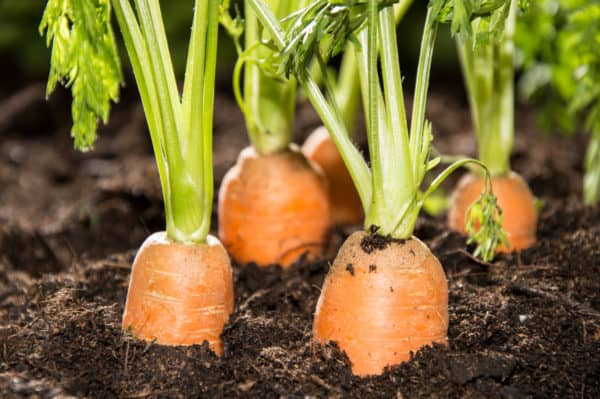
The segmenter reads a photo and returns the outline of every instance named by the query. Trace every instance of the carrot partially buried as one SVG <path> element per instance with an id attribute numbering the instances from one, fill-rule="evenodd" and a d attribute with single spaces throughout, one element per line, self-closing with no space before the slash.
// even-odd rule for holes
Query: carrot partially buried
<path id="1" fill-rule="evenodd" d="M 471 162 L 483 166 L 479 161 L 463 158 L 450 165 L 423 190 L 422 183 L 428 171 L 437 165 L 439 159 L 431 159 L 432 128 L 425 118 L 427 89 L 440 8 L 428 6 L 420 53 L 411 125 L 409 129 L 404 107 L 393 9 L 375 0 L 360 4 L 321 1 L 322 8 L 309 7 L 295 14 L 285 32 L 261 0 L 248 0 L 284 56 L 313 55 L 304 44 L 318 42 L 317 38 L 329 33 L 335 37 L 348 37 L 348 32 L 340 32 L 339 27 L 363 26 L 365 17 L 368 25 L 359 35 L 362 61 L 358 67 L 367 119 L 367 130 L 371 168 L 349 138 L 335 101 L 324 95 L 302 62 L 290 66 L 331 135 L 351 175 L 365 211 L 365 230 L 352 234 L 342 246 L 326 278 L 318 301 L 313 327 L 314 340 L 319 343 L 336 342 L 348 356 L 354 374 L 361 375 L 380 374 L 385 367 L 401 363 L 424 345 L 447 342 L 448 314 L 448 289 L 444 272 L 440 264 L 423 243 L 413 237 L 416 221 L 424 201 L 452 171 Z M 479 202 L 485 228 L 473 239 L 478 243 L 477 249 L 488 261 L 502 236 L 491 186 L 487 183 L 485 194 Z M 312 25 L 322 27 L 318 32 L 304 27 L 307 20 Z M 323 46 L 319 42 L 311 50 L 323 52 Z M 320 59 L 329 59 L 329 54 L 320 53 Z M 332 40 L 332 48 L 340 48 L 340 44 Z M 363 7 L 360 12 L 352 7 Z"/>
<path id="2" fill-rule="evenodd" d="M 169 345 L 185 345 L 201 343 L 207 341 L 211 350 L 220 355 L 223 348 L 220 337 L 223 328 L 233 310 L 233 294 L 232 271 L 228 255 L 219 241 L 214 237 L 208 235 L 206 243 L 188 245 L 171 241 L 164 232 L 152 234 L 142 246 L 134 260 L 122 324 L 124 330 L 129 331 L 134 337 Z"/>
<path id="3" fill-rule="evenodd" d="M 386 239 L 382 237 L 374 238 L 363 232 L 355 232 L 343 244 L 325 280 L 315 313 L 313 336 L 317 342 L 335 341 L 351 360 L 353 373 L 360 375 L 379 374 L 384 366 L 397 364 L 410 359 L 410 352 L 415 352 L 423 346 L 435 343 L 445 344 L 447 340 L 448 316 L 448 289 L 444 272 L 438 260 L 420 240 L 413 238 L 405 241 Z M 371 240 L 380 241 L 383 245 L 370 245 Z"/>
<path id="4" fill-rule="evenodd" d="M 471 114 L 478 144 L 478 159 L 488 167 L 492 175 L 492 186 L 502 212 L 503 225 L 508 243 L 498 249 L 504 252 L 511 252 L 527 248 L 534 244 L 536 239 L 537 211 L 534 198 L 526 182 L 517 174 L 511 171 L 510 160 L 514 138 L 514 67 L 515 63 L 514 42 L 515 26 L 518 14 L 518 0 L 503 0 L 496 3 L 504 10 L 503 19 L 494 21 L 495 14 L 482 15 L 475 7 L 470 11 L 483 21 L 476 26 L 494 26 L 495 33 L 482 35 L 468 26 L 462 26 L 455 37 L 470 106 Z M 461 180 L 452 195 L 448 217 L 449 228 L 464 233 L 467 226 L 466 211 L 484 190 L 484 177 L 468 174 Z"/>
<path id="5" fill-rule="evenodd" d="M 536 240 L 537 210 L 534 197 L 524 179 L 513 171 L 506 175 L 492 177 L 493 189 L 498 201 L 498 205 L 502 210 L 503 227 L 509 246 L 504 245 L 499 248 L 501 252 L 511 252 L 527 248 L 534 244 Z M 480 196 L 484 189 L 484 177 L 473 174 L 467 174 L 459 182 L 451 197 L 448 219 L 449 228 L 462 233 L 466 233 L 466 224 L 467 212 L 470 207 Z"/>
<path id="6" fill-rule="evenodd" d="M 238 59 L 234 73 L 234 94 L 245 118 L 247 131 L 251 145 L 240 153 L 236 165 L 226 174 L 219 192 L 219 236 L 232 258 L 241 264 L 254 263 L 260 266 L 279 265 L 286 267 L 300 259 L 303 255 L 310 260 L 323 255 L 327 233 L 331 225 L 331 218 L 326 181 L 321 171 L 295 146 L 291 144 L 295 111 L 297 81 L 276 70 L 265 68 L 269 64 L 255 61 L 261 57 L 270 58 L 276 53 L 272 46 L 265 46 L 269 35 L 261 28 L 255 13 L 247 3 L 244 21 L 244 51 Z M 269 0 L 269 7 L 279 19 L 296 11 L 304 0 Z"/>
<path id="7" fill-rule="evenodd" d="M 138 338 L 168 345 L 201 344 L 206 341 L 214 352 L 221 355 L 223 348 L 220 336 L 233 308 L 232 271 L 227 253 L 217 239 L 209 235 L 213 197 L 212 148 L 214 88 L 217 54 L 219 0 L 197 0 L 195 4 L 183 93 L 179 93 L 158 1 L 128 0 L 71 2 L 69 8 L 64 1 L 50 0 L 47 4 L 41 26 L 46 32 L 49 44 L 54 40 L 49 89 L 59 82 L 72 84 L 74 125 L 72 131 L 77 148 L 88 149 L 93 145 L 98 120 L 107 118 L 111 99 L 117 99 L 121 75 L 119 59 L 110 19 L 113 6 L 140 93 L 157 163 L 165 207 L 166 231 L 151 235 L 140 249 L 133 266 L 122 325 L 123 330 Z"/>
<path id="8" fill-rule="evenodd" d="M 329 196 L 333 223 L 337 225 L 353 225 L 360 224 L 364 217 L 361 202 L 351 177 L 335 145 L 331 139 L 327 130 L 323 125 L 314 131 L 307 139 L 302 146 L 302 150 L 306 157 L 320 166 L 328 180 L 329 184 Z"/>
<path id="9" fill-rule="evenodd" d="M 292 146 L 286 150 L 271 154 L 259 155 L 253 147 L 248 147 L 241 152 L 236 166 L 227 173 L 222 183 L 219 194 L 219 235 L 231 256 L 242 264 L 254 262 L 260 265 L 278 264 L 285 267 L 291 265 L 303 255 L 312 260 L 322 255 L 325 245 L 331 217 L 325 178 L 304 156 L 296 147 Z"/>

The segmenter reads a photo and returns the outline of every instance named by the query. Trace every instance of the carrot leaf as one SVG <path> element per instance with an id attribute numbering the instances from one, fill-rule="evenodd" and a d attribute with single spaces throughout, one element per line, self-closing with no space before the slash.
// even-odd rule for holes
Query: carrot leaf
<path id="1" fill-rule="evenodd" d="M 111 25 L 111 0 L 48 0 L 39 28 L 40 34 L 45 35 L 47 47 L 51 47 L 51 64 L 47 87 L 47 96 L 54 91 L 58 83 L 62 83 L 71 88 L 73 96 L 72 111 L 73 124 L 71 132 L 76 149 L 85 150 L 91 149 L 95 141 L 98 121 L 107 122 L 110 109 L 110 102 L 118 102 L 120 85 L 123 79 L 114 35 Z"/>

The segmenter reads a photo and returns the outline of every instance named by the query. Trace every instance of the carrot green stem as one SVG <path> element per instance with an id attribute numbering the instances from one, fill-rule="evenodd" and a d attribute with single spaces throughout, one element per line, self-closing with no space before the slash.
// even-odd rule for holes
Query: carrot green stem
<path id="1" fill-rule="evenodd" d="M 56 82 L 70 75 L 77 76 L 77 67 L 64 68 L 64 51 L 79 65 L 90 62 L 89 57 L 102 67 L 97 71 L 108 81 L 115 78 L 106 74 L 104 65 L 120 65 L 116 53 L 104 49 L 107 38 L 112 40 L 109 15 L 91 15 L 106 10 L 106 4 L 112 4 L 132 66 L 147 120 L 160 178 L 165 207 L 167 233 L 170 239 L 182 243 L 204 242 L 209 232 L 213 192 L 212 163 L 212 124 L 218 28 L 218 14 L 219 0 L 196 0 L 182 101 L 178 89 L 158 0 L 134 0 L 132 5 L 130 0 L 99 1 L 102 7 L 93 8 L 99 2 L 73 2 L 66 0 L 49 0 L 40 28 L 48 35 L 48 44 L 53 41 L 53 52 L 62 56 L 53 57 L 51 70 L 60 72 L 50 77 L 49 88 L 53 89 Z M 89 45 L 82 46 L 77 35 L 68 35 L 68 24 L 60 26 L 50 23 L 55 20 L 66 21 L 70 18 L 73 27 L 85 26 Z M 73 87 L 74 104 L 81 102 L 80 89 Z M 96 123 L 92 127 L 85 125 L 89 137 L 95 138 Z M 106 120 L 108 108 L 96 111 Z M 96 35 L 88 34 L 94 29 L 99 31 Z M 97 93 L 86 93 L 91 99 Z M 78 123 L 75 115 L 78 111 L 74 108 L 74 121 Z M 109 90 L 110 86 L 97 89 Z"/>
<path id="2" fill-rule="evenodd" d="M 244 63 L 244 92 L 243 97 L 237 100 L 243 102 L 240 107 L 244 112 L 249 138 L 254 148 L 260 153 L 265 154 L 277 152 L 286 149 L 292 140 L 297 84 L 294 78 L 288 79 L 273 72 L 268 72 L 257 63 L 248 62 L 242 56 L 238 62 Z M 255 14 L 246 1 L 245 6 L 245 49 L 254 49 L 252 55 L 258 58 L 266 58 L 274 51 L 264 46 L 259 47 L 256 45 L 269 38 L 263 32 Z M 268 5 L 275 13 L 278 18 L 286 16 L 298 8 L 303 0 L 267 0 Z"/>
<path id="3" fill-rule="evenodd" d="M 380 4 L 379 0 L 368 0 L 366 9 L 367 27 L 359 33 L 360 51 L 356 55 L 367 122 L 367 131 L 371 165 L 370 169 L 347 137 L 347 133 L 330 86 L 326 83 L 327 98 L 323 95 L 313 78 L 309 67 L 301 60 L 291 68 L 331 135 L 352 177 L 366 212 L 365 230 L 372 231 L 375 226 L 377 233 L 403 239 L 412 237 L 416 220 L 424 201 L 452 171 L 465 164 L 474 162 L 481 165 L 479 161 L 462 159 L 438 176 L 424 194 L 420 194 L 420 187 L 426 173 L 438 164 L 440 158 L 430 159 L 432 135 L 431 126 L 425 119 L 425 101 L 427 94 L 430 68 L 438 22 L 433 7 L 428 7 L 419 60 L 418 79 L 415 90 L 415 103 L 410 134 L 404 104 L 393 9 Z M 503 235 L 496 217 L 499 213 L 490 182 L 477 205 L 483 231 L 472 231 L 478 253 L 489 259 Z M 248 0 L 263 25 L 272 35 L 276 47 L 282 52 L 295 50 L 294 46 L 285 42 L 285 35 L 278 21 L 262 0 Z M 322 71 L 326 67 L 317 51 Z M 484 166 L 487 183 L 492 180 Z"/>
<path id="4" fill-rule="evenodd" d="M 493 176 L 504 175 L 510 171 L 510 156 L 512 149 L 514 137 L 514 35 L 518 0 L 511 0 L 502 35 L 498 38 L 491 38 L 488 43 L 475 45 L 472 35 L 459 35 L 456 39 L 459 56 L 464 77 L 474 125 L 478 141 L 478 149 L 479 159 L 485 163 Z M 473 24 L 482 23 L 474 19 Z"/>

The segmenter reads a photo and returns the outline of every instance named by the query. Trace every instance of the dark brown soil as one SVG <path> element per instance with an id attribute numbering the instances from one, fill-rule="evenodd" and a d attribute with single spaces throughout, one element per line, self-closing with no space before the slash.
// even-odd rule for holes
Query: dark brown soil
<path id="1" fill-rule="evenodd" d="M 520 254 L 502 255 L 492 265 L 475 260 L 465 250 L 463 238 L 446 230 L 444 218 L 421 217 L 415 234 L 427 242 L 447 270 L 450 292 L 449 347 L 424 348 L 409 362 L 386 371 L 382 376 L 361 379 L 351 376 L 346 358 L 334 345 L 319 348 L 311 343 L 312 315 L 329 262 L 296 265 L 289 273 L 276 268 L 235 267 L 236 309 L 224 333 L 225 355 L 218 360 L 203 346 L 181 348 L 163 347 L 136 341 L 122 335 L 120 324 L 130 267 L 136 248 L 149 233 L 163 228 L 160 190 L 142 115 L 135 93 L 124 96 L 123 104 L 115 108 L 110 125 L 102 129 L 96 151 L 81 155 L 72 150 L 68 135 L 68 106 L 60 96 L 47 105 L 40 103 L 35 86 L 8 107 L 9 98 L 0 101 L 0 209 L 0 398 L 94 397 L 157 398 L 218 397 L 391 397 L 600 398 L 600 208 L 585 208 L 579 199 L 583 140 L 546 137 L 535 133 L 528 113 L 519 114 L 519 130 L 513 164 L 544 203 L 540 219 L 538 244 Z M 429 102 L 429 114 L 436 128 L 436 145 L 443 152 L 470 153 L 474 152 L 465 104 L 438 93 Z M 217 184 L 246 142 L 242 120 L 231 99 L 220 95 L 217 100 L 215 159 Z M 301 108 L 298 129 L 303 138 L 318 122 L 308 107 Z M 350 232 L 334 234 L 334 247 Z"/>

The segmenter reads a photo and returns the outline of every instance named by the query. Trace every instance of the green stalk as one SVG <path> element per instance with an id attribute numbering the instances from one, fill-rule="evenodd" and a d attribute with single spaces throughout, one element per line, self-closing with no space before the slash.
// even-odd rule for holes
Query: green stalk
<path id="1" fill-rule="evenodd" d="M 517 0 L 512 0 L 510 6 L 502 38 L 498 40 L 492 40 L 487 44 L 474 48 L 473 39 L 469 37 L 457 37 L 457 45 L 471 110 L 472 117 L 478 141 L 478 149 L 479 159 L 487 165 L 492 175 L 497 176 L 504 175 L 510 172 L 510 155 L 512 150 L 514 134 L 514 37 L 517 8 Z"/>
<path id="2" fill-rule="evenodd" d="M 138 12 L 136 17 L 128 0 L 114 0 L 117 17 L 133 67 L 149 126 L 164 195 L 168 237 L 176 242 L 204 242 L 209 231 L 212 200 L 212 173 L 211 140 L 217 37 L 217 19 L 218 0 L 196 1 L 184 91 L 184 107 L 180 102 L 159 7 L 158 0 L 137 0 L 135 4 Z"/>
<path id="3" fill-rule="evenodd" d="M 584 202 L 588 205 L 594 205 L 598 203 L 600 195 L 600 123 L 599 123 L 592 132 L 588 145 L 584 162 L 585 170 L 583 185 Z"/>
<path id="4" fill-rule="evenodd" d="M 341 155 L 357 189 L 363 208 L 368 209 L 372 199 L 371 173 L 361 154 L 352 143 L 347 132 L 346 128 L 337 111 L 323 95 L 315 78 L 308 70 L 306 73 L 297 77 L 309 100 L 325 125 Z M 275 44 L 280 52 L 285 46 L 284 33 L 279 22 L 270 10 L 262 0 L 247 0 L 247 4 L 251 7 L 265 29 L 267 29 Z M 328 98 L 335 100 L 331 91 Z"/>
<path id="5" fill-rule="evenodd" d="M 273 153 L 286 149 L 292 140 L 295 109 L 296 85 L 295 79 L 284 80 L 280 77 L 270 75 L 255 63 L 247 63 L 245 67 L 244 88 L 244 109 L 249 110 L 245 114 L 246 124 L 250 141 L 254 148 L 261 154 Z M 246 1 L 245 22 L 245 48 L 250 49 L 265 38 L 256 16 L 251 10 Z M 278 18 L 284 17 L 297 8 L 299 4 L 297 0 L 268 0 L 271 9 L 275 10 Z M 256 50 L 258 57 L 268 57 L 270 50 L 263 47 Z"/>
<path id="6" fill-rule="evenodd" d="M 431 125 L 424 120 L 424 109 L 434 42 L 438 23 L 432 7 L 428 8 L 419 61 L 419 79 L 415 91 L 416 103 L 412 124 L 414 136 L 409 134 L 404 108 L 393 13 L 389 8 L 379 9 L 379 0 L 369 0 L 367 9 L 368 17 L 367 30 L 360 33 L 361 51 L 357 58 L 367 124 L 367 130 L 372 169 L 370 170 L 349 139 L 329 83 L 325 85 L 328 97 L 323 96 L 308 67 L 293 70 L 312 104 L 330 133 L 352 177 L 366 212 L 365 228 L 378 227 L 377 233 L 403 239 L 411 237 L 423 202 L 451 172 L 469 162 L 482 163 L 478 161 L 462 159 L 442 173 L 422 195 L 419 191 L 424 175 L 439 163 L 439 158 L 429 160 L 432 138 Z M 492 192 L 490 175 L 486 171 L 486 189 L 473 207 L 477 211 L 468 213 L 477 219 L 470 219 L 472 238 L 478 244 L 476 252 L 488 260 L 492 258 L 497 244 L 506 238 L 500 228 L 501 216 Z M 281 51 L 295 51 L 295 46 L 285 43 L 285 35 L 277 20 L 262 0 L 247 0 L 263 25 L 272 35 L 275 46 Z M 321 69 L 325 68 L 321 56 L 316 53 Z M 378 71 L 378 57 L 381 61 L 382 77 Z M 478 232 L 476 225 L 483 226 Z M 379 83 L 383 82 L 383 93 Z"/>

